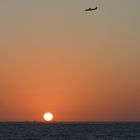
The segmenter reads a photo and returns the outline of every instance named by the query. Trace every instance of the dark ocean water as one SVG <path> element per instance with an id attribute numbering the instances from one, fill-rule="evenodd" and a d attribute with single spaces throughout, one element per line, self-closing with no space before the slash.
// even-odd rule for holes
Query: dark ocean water
<path id="1" fill-rule="evenodd" d="M 29 122 L 15 123 L 1 122 L 0 125 L 0 140 L 140 140 L 140 122 L 130 123 L 125 122 L 115 123 L 108 122 L 108 123 L 59 123 L 49 123 Z"/>

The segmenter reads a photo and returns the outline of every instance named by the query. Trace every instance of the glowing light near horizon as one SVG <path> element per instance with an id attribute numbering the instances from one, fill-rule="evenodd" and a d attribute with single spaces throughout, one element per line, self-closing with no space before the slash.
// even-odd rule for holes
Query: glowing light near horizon
<path id="1" fill-rule="evenodd" d="M 53 119 L 53 114 L 49 112 L 47 113 L 45 113 L 43 117 L 45 121 L 52 121 Z"/>

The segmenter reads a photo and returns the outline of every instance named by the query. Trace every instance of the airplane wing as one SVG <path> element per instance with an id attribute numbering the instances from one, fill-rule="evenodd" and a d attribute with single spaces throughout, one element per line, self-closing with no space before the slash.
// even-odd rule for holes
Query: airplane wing
<path id="1" fill-rule="evenodd" d="M 85 11 L 90 11 L 90 9 L 85 9 Z"/>

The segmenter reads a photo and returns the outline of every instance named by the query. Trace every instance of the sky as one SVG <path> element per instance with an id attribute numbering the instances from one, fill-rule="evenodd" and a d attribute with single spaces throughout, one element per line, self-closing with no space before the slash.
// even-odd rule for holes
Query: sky
<path id="1" fill-rule="evenodd" d="M 43 121 L 43 114 L 48 111 L 54 113 L 54 121 L 140 121 L 140 112 L 139 108 L 140 104 L 140 35 L 140 0 L 0 0 L 0 121 Z M 93 8 L 98 5 L 98 11 L 86 12 L 84 10 L 89 7 Z"/>

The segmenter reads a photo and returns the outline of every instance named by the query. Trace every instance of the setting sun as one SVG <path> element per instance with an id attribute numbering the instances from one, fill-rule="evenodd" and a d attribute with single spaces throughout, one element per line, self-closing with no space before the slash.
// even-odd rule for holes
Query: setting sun
<path id="1" fill-rule="evenodd" d="M 52 121 L 53 119 L 53 114 L 49 112 L 47 113 L 45 113 L 43 117 L 45 121 Z"/>

